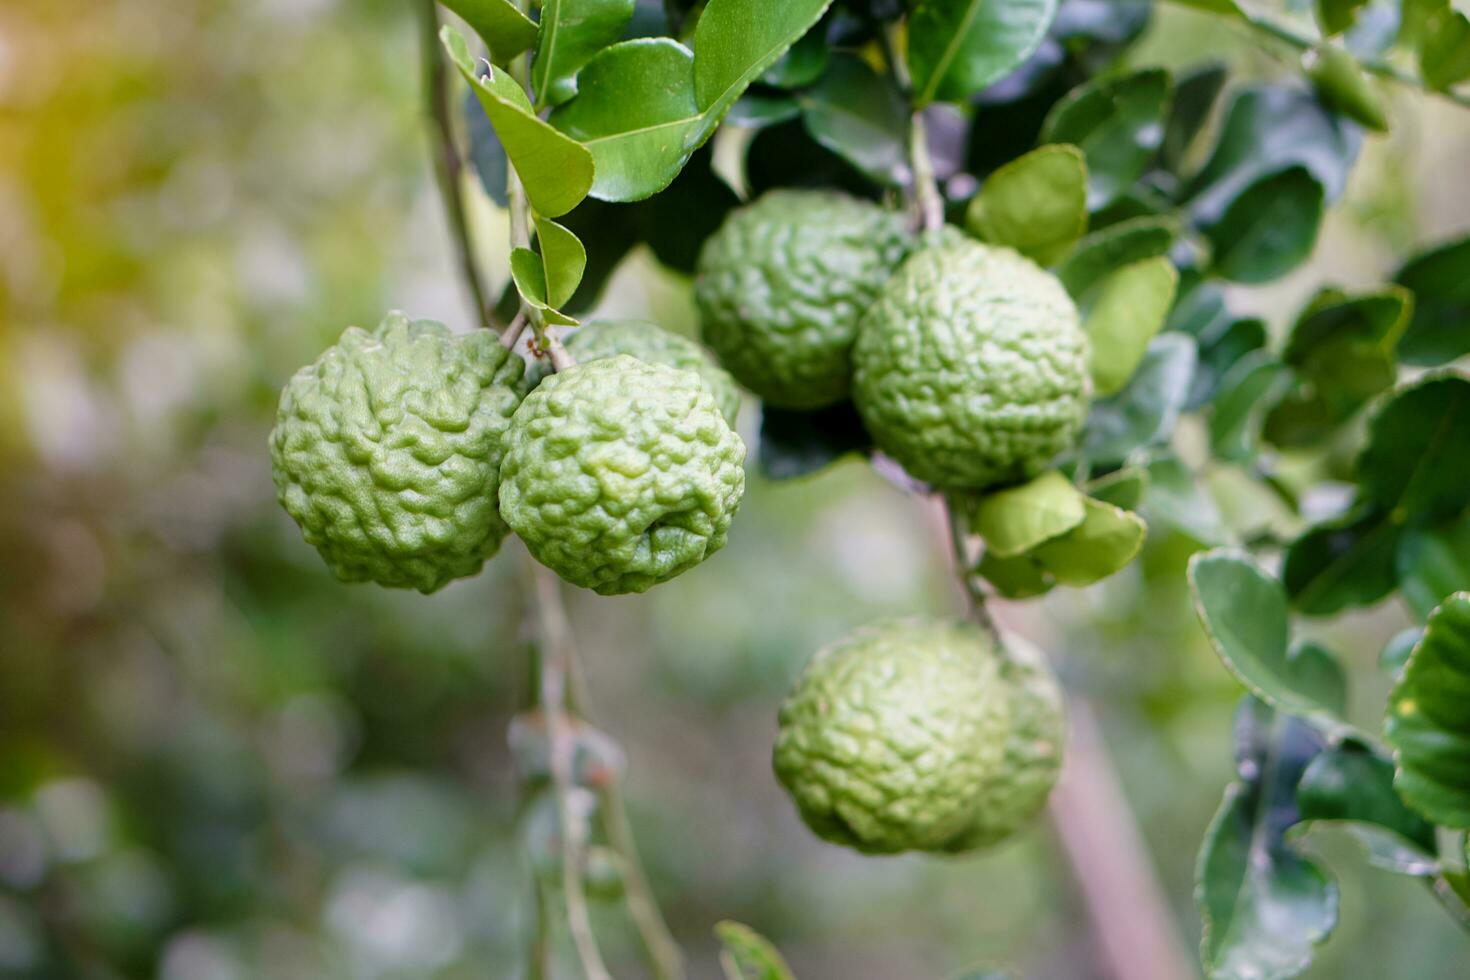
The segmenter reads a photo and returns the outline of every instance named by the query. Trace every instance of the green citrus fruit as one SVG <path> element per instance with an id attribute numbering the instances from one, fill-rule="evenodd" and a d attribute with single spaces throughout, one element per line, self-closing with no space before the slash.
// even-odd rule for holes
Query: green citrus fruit
<path id="1" fill-rule="evenodd" d="M 504 438 L 520 399 L 523 363 L 487 331 L 458 335 L 434 321 L 414 321 L 395 311 L 371 332 L 352 326 L 312 364 L 298 370 L 283 391 L 269 443 L 278 498 L 339 579 L 434 591 L 453 579 L 475 574 L 497 549 L 508 530 L 496 507 Z"/>
<path id="2" fill-rule="evenodd" d="M 591 323 L 570 334 L 565 341 L 566 348 L 580 364 L 620 354 L 626 354 L 647 362 L 664 364 L 693 371 L 701 377 L 709 387 L 722 414 L 730 425 L 734 427 L 741 400 L 740 390 L 732 377 L 714 361 L 706 351 L 693 341 L 668 331 L 648 321 L 602 321 Z"/>
<path id="3" fill-rule="evenodd" d="M 704 246 L 697 265 L 695 287 L 704 340 L 740 383 L 774 406 L 809 410 L 840 401 L 848 396 L 851 371 L 850 354 L 860 318 L 912 244 L 902 215 L 841 194 L 821 191 L 776 190 L 733 212 Z"/>
<path id="4" fill-rule="evenodd" d="M 1075 306 L 1058 279 L 1014 251 L 951 237 L 910 257 L 889 281 L 863 319 L 854 351 L 853 399 L 877 445 L 917 479 L 945 489 L 980 488 L 1030 478 L 1075 441 L 1086 416 L 1090 392 L 1086 338 Z"/>
<path id="5" fill-rule="evenodd" d="M 744 444 L 726 423 L 706 383 L 694 372 L 617 355 L 577 365 L 546 378 L 523 402 L 512 421 L 500 483 L 501 514 L 535 557 L 570 583 L 605 594 L 642 592 L 687 570 L 722 548 L 744 489 Z"/>

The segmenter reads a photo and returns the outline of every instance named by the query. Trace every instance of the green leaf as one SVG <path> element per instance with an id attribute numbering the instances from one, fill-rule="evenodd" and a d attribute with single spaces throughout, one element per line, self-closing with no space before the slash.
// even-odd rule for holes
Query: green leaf
<path id="1" fill-rule="evenodd" d="M 1247 462 L 1255 455 L 1262 421 L 1266 413 L 1287 391 L 1293 380 L 1292 371 L 1267 350 L 1257 350 L 1240 358 L 1221 378 L 1209 419 L 1209 430 L 1212 450 L 1217 457 L 1230 462 Z"/>
<path id="2" fill-rule="evenodd" d="M 1424 630 L 1410 626 L 1392 636 L 1379 654 L 1378 669 L 1397 681 L 1414 647 L 1422 637 Z"/>
<path id="3" fill-rule="evenodd" d="M 972 233 L 988 242 L 1009 246 L 1045 266 L 1059 262 L 1087 230 L 1087 169 L 1081 149 L 1067 144 L 1048 144 L 1019 157 L 992 173 L 968 207 L 965 224 Z"/>
<path id="4" fill-rule="evenodd" d="M 580 283 L 587 264 L 587 253 L 581 241 L 568 229 L 550 220 L 537 216 L 535 222 L 541 257 L 544 265 L 547 299 L 550 306 L 559 309 L 569 301 Z"/>
<path id="5" fill-rule="evenodd" d="M 1150 462 L 1147 469 L 1149 482 L 1146 497 L 1146 510 L 1152 520 L 1171 526 L 1203 545 L 1209 546 L 1223 543 L 1229 536 L 1217 505 L 1201 486 L 1195 475 L 1176 458 L 1166 457 Z"/>
<path id="6" fill-rule="evenodd" d="M 1198 615 L 1213 648 L 1224 664 L 1252 694 L 1276 708 L 1296 715 L 1335 717 L 1341 712 L 1329 687 L 1322 683 L 1321 649 L 1308 644 L 1291 648 L 1286 590 L 1243 552 L 1220 549 L 1192 556 L 1187 571 Z"/>
<path id="7" fill-rule="evenodd" d="M 1362 493 L 1390 512 L 1395 523 L 1434 524 L 1454 516 L 1470 504 L 1470 482 L 1464 478 L 1463 463 L 1470 458 L 1470 381 L 1456 374 L 1430 374 L 1389 394 L 1369 418 L 1367 440 L 1356 466 Z"/>
<path id="8" fill-rule="evenodd" d="M 1080 587 L 1100 581 L 1125 568 L 1140 552 L 1147 533 L 1146 524 L 1139 516 L 1125 509 L 1098 500 L 1084 499 L 1085 518 L 1079 525 L 1063 534 L 1036 547 L 1031 555 L 1059 584 Z"/>
<path id="9" fill-rule="evenodd" d="M 1309 764 L 1297 788 L 1297 802 L 1302 822 L 1339 824 L 1363 842 L 1373 864 L 1399 873 L 1429 876 L 1437 871 L 1435 827 L 1405 805 L 1393 789 L 1394 764 L 1363 743 L 1349 741 L 1324 751 Z"/>
<path id="10" fill-rule="evenodd" d="M 1324 104 L 1374 131 L 1386 132 L 1389 127 L 1383 100 L 1375 84 L 1350 53 L 1324 42 L 1303 59 L 1307 74 Z"/>
<path id="11" fill-rule="evenodd" d="M 1369 0 L 1314 0 L 1314 10 L 1317 22 L 1326 36 L 1331 36 L 1342 33 L 1352 27 L 1357 18 L 1359 9 L 1366 4 Z"/>
<path id="12" fill-rule="evenodd" d="M 1399 353 L 1404 361 L 1417 365 L 1437 365 L 1470 353 L 1470 330 L 1465 325 L 1470 322 L 1470 235 L 1434 247 L 1412 258 L 1399 271 L 1394 280 L 1414 293 L 1414 314 L 1399 346 Z"/>
<path id="13" fill-rule="evenodd" d="M 1419 65 L 1421 74 L 1427 86 L 1437 89 L 1447 89 L 1470 78 L 1470 17 L 1446 4 L 1431 15 L 1419 49 Z"/>
<path id="14" fill-rule="evenodd" d="M 1024 599 L 1036 597 L 1049 591 L 1056 584 L 1030 555 L 1023 555 L 1012 558 L 1002 558 L 987 552 L 982 559 L 976 571 L 991 584 L 1000 595 L 1010 599 Z"/>
<path id="15" fill-rule="evenodd" d="M 1105 465 L 1122 461 L 1135 451 L 1167 440 L 1172 433 L 1188 396 L 1197 356 L 1196 345 L 1192 338 L 1176 333 L 1166 333 L 1152 340 L 1139 366 L 1126 386 L 1117 394 L 1094 403 L 1087 419 L 1082 441 L 1082 453 L 1094 463 Z"/>
<path id="16" fill-rule="evenodd" d="M 758 458 L 760 469 L 769 479 L 782 480 L 808 475 L 851 453 L 865 453 L 871 448 L 871 441 L 853 405 L 848 401 L 812 412 L 778 409 L 763 403 Z"/>
<path id="17" fill-rule="evenodd" d="M 762 84 L 785 89 L 802 89 L 817 82 L 828 68 L 831 51 L 824 30 L 813 28 L 800 37 L 760 78 Z"/>
<path id="18" fill-rule="evenodd" d="M 489 65 L 484 77 L 477 71 L 463 36 L 447 25 L 440 34 L 451 59 L 477 96 L 526 191 L 529 200 L 538 213 L 553 218 L 569 211 L 584 199 L 593 183 L 593 156 L 585 147 L 536 117 L 524 93 L 505 73 Z"/>
<path id="19" fill-rule="evenodd" d="M 1178 221 L 1170 217 L 1142 217 L 1124 221 L 1092 232 L 1080 240 L 1072 253 L 1058 269 L 1058 276 L 1073 298 L 1080 303 L 1088 299 L 1091 293 L 1110 272 L 1127 265 L 1168 253 L 1179 233 Z"/>
<path id="20" fill-rule="evenodd" d="M 1448 523 L 1432 528 L 1408 528 L 1403 535 L 1396 558 L 1396 571 L 1402 598 L 1420 621 L 1424 621 L 1437 606 L 1454 593 L 1470 590 L 1470 515 L 1463 515 Z"/>
<path id="21" fill-rule="evenodd" d="M 1125 76 L 1096 78 L 1071 91 L 1049 111 L 1039 136 L 1043 143 L 1072 143 L 1085 152 L 1089 181 L 1088 207 L 1097 209 L 1133 186 L 1141 177 L 1162 144 L 1169 89 L 1169 74 L 1161 69 L 1147 69 Z"/>
<path id="22" fill-rule="evenodd" d="M 1401 797 L 1413 808 L 1436 823 L 1455 828 L 1470 828 L 1470 593 L 1456 593 L 1439 606 L 1429 618 L 1424 634 L 1412 653 L 1402 675 L 1390 695 L 1384 735 L 1394 749 L 1398 772 L 1395 785 Z"/>
<path id="23" fill-rule="evenodd" d="M 513 282 L 522 299 L 529 305 L 540 311 L 547 324 L 577 325 L 578 321 L 559 312 L 548 303 L 546 292 L 546 273 L 541 257 L 528 249 L 518 248 L 512 250 L 510 261 Z"/>
<path id="24" fill-rule="evenodd" d="M 1285 839 L 1285 831 L 1299 819 L 1295 801 L 1296 788 L 1306 767 L 1322 748 L 1319 736 L 1302 721 L 1274 713 L 1269 707 L 1248 697 L 1237 714 L 1237 780 L 1228 786 L 1221 806 L 1207 830 L 1196 870 L 1196 897 L 1204 927 L 1200 958 L 1210 980 L 1281 980 L 1298 975 L 1310 964 L 1316 947 L 1330 934 L 1337 922 L 1337 887 L 1315 863 L 1306 859 Z"/>
<path id="25" fill-rule="evenodd" d="M 911 8 L 908 33 L 908 56 L 913 78 L 915 105 L 921 107 L 933 101 L 963 102 L 1023 64 L 1039 46 L 1056 15 L 1058 0 L 918 0 Z"/>
<path id="26" fill-rule="evenodd" d="M 1178 272 L 1168 258 L 1160 256 L 1122 267 L 1105 277 L 1083 323 L 1090 340 L 1090 372 L 1098 395 L 1113 395 L 1124 387 L 1137 369 L 1154 337 L 1164 325 L 1173 302 L 1178 281 Z"/>
<path id="27" fill-rule="evenodd" d="M 1213 247 L 1212 269 L 1224 278 L 1243 283 L 1263 283 L 1279 278 L 1306 260 L 1314 247 L 1323 214 L 1325 193 L 1323 187 L 1306 167 L 1296 166 L 1264 177 L 1243 190 L 1230 204 L 1219 221 L 1204 225 L 1202 230 Z"/>
<path id="28" fill-rule="evenodd" d="M 491 52 L 491 60 L 498 65 L 503 65 L 536 43 L 538 32 L 537 24 L 507 0 L 439 0 L 443 5 L 463 19 L 482 40 Z"/>
<path id="29" fill-rule="evenodd" d="M 1082 524 L 1086 515 L 1083 496 L 1067 478 L 1055 470 L 1046 472 L 1027 483 L 985 495 L 978 502 L 971 525 L 973 531 L 985 540 L 987 551 L 1001 558 L 1015 557 Z"/>
<path id="30" fill-rule="evenodd" d="M 1090 497 L 1129 510 L 1136 509 L 1141 503 L 1148 484 L 1148 470 L 1140 466 L 1127 466 L 1093 480 L 1084 487 L 1085 493 Z"/>
<path id="31" fill-rule="evenodd" d="M 540 34 L 531 70 L 531 80 L 538 107 L 561 105 L 577 95 L 577 73 L 594 55 L 620 39 L 633 14 L 635 0 L 541 0 Z"/>
<path id="32" fill-rule="evenodd" d="M 1327 617 L 1350 607 L 1371 605 L 1388 595 L 1397 585 L 1396 559 L 1401 529 L 1388 520 L 1382 511 L 1372 508 L 1358 508 L 1340 517 L 1312 526 L 1291 543 L 1286 552 L 1282 573 L 1283 582 L 1294 606 L 1305 615 Z"/>
<path id="33" fill-rule="evenodd" d="M 724 119 L 724 125 L 759 130 L 798 118 L 801 114 L 801 105 L 793 95 L 771 95 L 747 93 L 734 103 Z"/>
<path id="34" fill-rule="evenodd" d="M 748 86 L 778 59 L 822 17 L 832 0 L 710 0 L 698 20 L 694 37 L 696 105 L 711 121 L 710 130 Z"/>
<path id="35" fill-rule="evenodd" d="M 694 101 L 694 57 L 686 47 L 667 37 L 625 41 L 600 51 L 579 73 L 579 97 L 552 113 L 550 123 L 585 144 L 595 160 L 597 178 L 591 189 L 592 196 L 608 201 L 623 202 L 645 199 L 667 188 L 691 157 L 705 122 Z"/>
<path id="36" fill-rule="evenodd" d="M 1222 64 L 1207 64 L 1179 78 L 1175 85 L 1161 148 L 1163 161 L 1168 169 L 1177 172 L 1185 165 L 1190 150 L 1204 126 L 1228 76 L 1228 70 Z"/>
<path id="37" fill-rule="evenodd" d="M 907 136 L 909 116 L 905 101 L 890 79 L 878 73 L 863 60 L 853 55 L 841 54 L 834 56 L 826 73 L 814 86 L 797 96 L 807 132 L 821 145 L 842 157 L 875 182 L 888 186 L 903 186 L 911 176 L 907 161 Z"/>
<path id="38" fill-rule="evenodd" d="M 1244 20 L 1246 17 L 1236 0 L 1175 0 L 1181 5 L 1214 14 L 1234 17 Z"/>
<path id="39" fill-rule="evenodd" d="M 723 921 L 716 925 L 715 933 L 723 948 L 721 962 L 728 980 L 795 980 L 791 970 L 776 948 L 766 939 L 747 926 L 731 921 Z"/>

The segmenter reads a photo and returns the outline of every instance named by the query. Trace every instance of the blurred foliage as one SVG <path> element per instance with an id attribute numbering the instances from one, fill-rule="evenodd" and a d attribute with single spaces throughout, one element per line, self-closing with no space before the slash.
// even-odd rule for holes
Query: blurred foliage
<path id="1" fill-rule="evenodd" d="M 349 323 L 374 323 L 390 306 L 468 326 L 427 169 L 412 19 L 402 0 L 56 0 L 0 7 L 0 977 L 188 979 L 518 977 L 530 896 L 504 728 L 524 698 L 519 550 L 510 546 L 480 577 L 428 598 L 336 584 L 273 502 L 264 442 L 279 385 Z M 935 516 L 855 460 L 780 486 L 755 477 L 729 547 L 716 561 L 644 598 L 572 597 L 598 721 L 628 748 L 634 822 L 657 889 L 702 978 L 716 976 L 715 922 L 745 921 L 778 944 L 802 980 L 943 976 L 979 963 L 1038 978 L 1093 977 L 1096 963 L 1077 901 L 1045 830 L 993 855 L 950 861 L 859 858 L 813 840 L 777 789 L 767 761 L 778 696 L 814 648 L 881 614 L 951 609 L 953 586 L 934 548 Z M 1190 893 L 1195 850 L 1233 765 L 1225 733 L 1238 689 L 1207 651 L 1187 598 L 1184 538 L 1157 533 L 1137 566 L 1098 587 L 1001 610 L 1001 616 L 1056 653 L 1070 684 L 1094 700 L 1183 931 L 1198 937 Z M 1323 282 L 1391 279 L 1398 251 L 1466 223 L 1463 189 L 1441 190 L 1470 141 L 1464 118 L 1405 103 L 1394 136 L 1374 145 L 1307 265 L 1283 285 L 1244 300 L 1277 331 Z M 1353 848 L 1323 834 L 1322 858 L 1342 881 L 1342 926 L 1309 977 L 1458 977 L 1462 942 L 1416 884 L 1367 868 Z M 1017 100 L 983 107 L 977 117 L 1029 146 L 1045 105 L 1116 52 L 1116 39 L 1078 40 L 1097 3 L 1072 3 L 1073 17 L 1011 84 Z M 1278 67 L 1195 12 L 1157 10 L 1130 65 L 1178 67 L 1207 51 L 1249 78 Z M 636 247 L 613 273 L 597 309 L 691 329 L 687 282 Z M 1388 687 L 1372 659 L 1410 617 L 1390 604 L 1322 628 L 1353 674 L 1351 717 L 1373 719 Z M 1237 525 L 1282 519 L 1223 467 L 1209 481 Z M 813 139 L 775 127 L 751 147 L 753 185 L 777 142 L 841 168 Z M 635 939 L 611 912 L 598 922 L 618 976 L 635 976 Z M 978 174 L 1015 154 L 975 140 L 965 151 Z M 683 240 L 651 247 L 674 266 L 689 257 Z M 741 430 L 754 444 L 761 421 L 747 408 Z M 1144 29 L 1132 10 L 1119 32 Z"/>

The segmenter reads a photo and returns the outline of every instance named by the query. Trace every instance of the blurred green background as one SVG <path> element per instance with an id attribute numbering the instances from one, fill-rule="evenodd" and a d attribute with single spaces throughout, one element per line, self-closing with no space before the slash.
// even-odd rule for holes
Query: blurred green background
<path id="1" fill-rule="evenodd" d="M 0 7 L 0 976 L 34 978 L 507 978 L 520 976 L 530 895 L 504 727 L 525 698 L 524 555 L 512 544 L 478 576 L 428 598 L 336 583 L 274 502 L 264 441 L 281 383 L 351 323 L 373 325 L 388 307 L 471 327 L 430 174 L 412 12 L 403 0 L 13 0 Z M 722 917 L 745 921 L 778 942 L 803 980 L 946 977 L 979 964 L 1038 979 L 1104 976 L 1082 902 L 1047 826 L 996 853 L 957 860 L 859 857 L 812 838 L 777 787 L 767 764 L 778 699 L 812 650 L 878 615 L 958 608 L 929 508 L 851 460 L 810 479 L 774 485 L 754 475 L 729 546 L 716 560 L 644 597 L 569 596 L 599 724 L 627 748 L 634 824 L 658 893 L 699 977 L 717 976 L 711 926 Z M 1229 722 L 1239 690 L 1205 647 L 1182 582 L 1188 543 L 1156 535 L 1140 564 L 1099 587 L 999 609 L 1000 618 L 1053 652 L 1071 687 L 1091 699 L 1185 942 L 1199 940 L 1191 893 L 1195 849 L 1231 772 Z M 1470 115 L 1398 92 L 1394 135 L 1373 140 L 1309 267 L 1276 287 L 1235 297 L 1276 325 L 1322 282 L 1379 280 L 1404 249 L 1466 228 Z M 1464 977 L 1464 942 L 1417 883 L 1369 869 L 1350 841 L 1314 838 L 1342 884 L 1342 923 L 1309 977 Z M 1131 62 L 1181 65 L 1210 53 L 1251 74 L 1281 69 L 1212 19 L 1162 10 Z M 693 331 L 687 283 L 636 251 L 616 273 L 599 309 Z M 1372 665 L 1380 645 L 1407 620 L 1390 605 L 1340 621 L 1325 635 L 1352 665 L 1355 717 L 1374 728 L 1386 686 Z M 635 938 L 619 908 L 607 906 L 597 923 L 617 977 L 643 976 Z M 1274 518 L 1225 471 L 1214 475 L 1223 506 L 1245 524 Z M 481 205 L 482 240 L 503 241 L 503 217 Z M 753 444 L 759 419 L 748 405 L 741 430 Z"/>

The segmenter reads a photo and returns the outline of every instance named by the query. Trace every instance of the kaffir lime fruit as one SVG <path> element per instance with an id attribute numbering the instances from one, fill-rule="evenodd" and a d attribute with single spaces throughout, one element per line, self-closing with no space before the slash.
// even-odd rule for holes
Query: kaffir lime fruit
<path id="1" fill-rule="evenodd" d="M 664 364 L 693 371 L 701 377 L 709 387 L 722 414 L 730 425 L 734 427 L 741 400 L 740 390 L 732 377 L 697 343 L 647 321 L 594 321 L 566 337 L 565 347 L 580 364 L 620 354 L 626 354 L 646 362 Z"/>
<path id="2" fill-rule="evenodd" d="M 522 362 L 486 331 L 455 336 L 444 325 L 394 312 L 371 332 L 352 326 L 312 364 L 297 371 L 283 391 L 269 443 L 278 498 L 338 578 L 433 592 L 455 578 L 473 575 L 497 549 L 508 530 L 496 507 L 504 437 L 521 397 Z"/>
<path id="3" fill-rule="evenodd" d="M 869 626 L 815 655 L 781 709 L 774 758 L 775 773 L 794 798 L 803 819 L 820 837 L 870 854 L 918 850 L 956 852 L 994 844 L 1028 823 L 1048 796 L 1062 751 L 1061 697 L 1043 662 L 1011 659 L 977 625 L 945 621 L 887 620 Z"/>
<path id="4" fill-rule="evenodd" d="M 844 400 L 849 393 L 851 370 L 850 354 L 859 319 L 912 244 L 902 215 L 835 192 L 778 189 L 733 212 L 703 247 L 696 270 L 695 295 L 701 316 L 703 338 L 738 381 L 774 407 L 812 409 Z"/>
<path id="5" fill-rule="evenodd" d="M 725 421 L 706 383 L 694 372 L 618 355 L 577 365 L 546 378 L 523 402 L 512 421 L 500 483 L 501 514 L 537 559 L 571 583 L 605 594 L 640 592 L 682 573 L 721 549 L 744 490 L 744 444 Z"/>
<path id="6" fill-rule="evenodd" d="M 863 319 L 854 349 L 853 398 L 876 444 L 917 479 L 944 489 L 977 489 L 1030 478 L 1075 441 L 1086 415 L 1090 393 L 1086 338 L 1075 306 L 1058 279 L 1014 251 L 951 237 L 910 257 L 889 281 Z"/>

